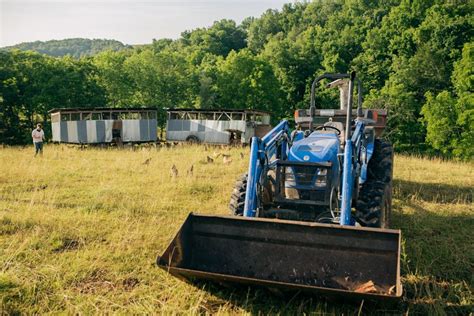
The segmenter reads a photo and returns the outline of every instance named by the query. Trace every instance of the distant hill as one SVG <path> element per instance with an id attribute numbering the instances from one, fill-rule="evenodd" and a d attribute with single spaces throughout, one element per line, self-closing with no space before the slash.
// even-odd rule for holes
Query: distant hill
<path id="1" fill-rule="evenodd" d="M 72 38 L 72 39 L 57 40 L 28 42 L 2 48 L 2 50 L 7 49 L 32 50 L 44 54 L 52 56 L 59 57 L 67 55 L 71 55 L 75 58 L 94 55 L 105 50 L 112 50 L 116 51 L 132 47 L 115 40 L 99 39 Z"/>

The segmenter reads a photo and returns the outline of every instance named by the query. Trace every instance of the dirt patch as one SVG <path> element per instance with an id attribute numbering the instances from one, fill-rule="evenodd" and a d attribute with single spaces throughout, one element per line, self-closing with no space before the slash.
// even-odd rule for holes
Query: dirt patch
<path id="1" fill-rule="evenodd" d="M 107 277 L 107 271 L 100 269 L 96 269 L 90 273 L 90 275 L 79 281 L 74 285 L 77 291 L 82 294 L 93 294 L 101 292 L 107 292 L 115 289 L 116 287 L 114 283 Z"/>

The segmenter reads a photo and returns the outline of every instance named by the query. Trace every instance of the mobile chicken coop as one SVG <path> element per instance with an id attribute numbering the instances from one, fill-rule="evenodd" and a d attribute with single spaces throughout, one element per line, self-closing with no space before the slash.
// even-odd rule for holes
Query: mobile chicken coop
<path id="1" fill-rule="evenodd" d="M 270 119 L 270 114 L 264 111 L 252 110 L 193 109 L 169 109 L 167 112 L 166 141 L 183 141 L 199 143 L 222 144 L 248 144 L 253 136 L 257 136 L 261 137 L 271 130 Z"/>
<path id="2" fill-rule="evenodd" d="M 139 108 L 69 108 L 65 109 L 54 109 L 50 111 L 52 128 L 53 142 L 81 144 L 124 143 L 156 142 L 157 138 L 157 111 L 153 109 Z"/>

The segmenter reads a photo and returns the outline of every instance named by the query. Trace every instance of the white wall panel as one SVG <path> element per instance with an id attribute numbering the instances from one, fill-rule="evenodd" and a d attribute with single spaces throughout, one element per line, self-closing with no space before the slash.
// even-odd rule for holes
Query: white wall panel
<path id="1" fill-rule="evenodd" d="M 77 122 L 75 121 L 68 121 L 67 124 L 67 134 L 68 132 L 67 142 L 73 143 L 77 143 L 79 142 L 77 130 Z"/>
<path id="2" fill-rule="evenodd" d="M 60 142 L 61 141 L 60 136 L 60 122 L 54 122 L 56 123 L 52 123 L 52 140 L 56 142 Z"/>
<path id="3" fill-rule="evenodd" d="M 98 142 L 97 131 L 97 121 L 93 120 L 95 121 L 86 121 L 87 137 L 87 142 L 90 143 L 96 143 Z"/>
<path id="4" fill-rule="evenodd" d="M 104 120 L 105 124 L 105 142 L 111 142 L 112 140 L 112 136 L 113 120 Z"/>
<path id="5" fill-rule="evenodd" d="M 122 120 L 122 141 L 127 142 L 140 141 L 140 130 L 139 121 L 137 120 Z"/>

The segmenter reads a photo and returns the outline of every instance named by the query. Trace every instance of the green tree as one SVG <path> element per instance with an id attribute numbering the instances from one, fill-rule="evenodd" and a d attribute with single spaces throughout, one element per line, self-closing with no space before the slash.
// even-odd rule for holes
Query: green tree
<path id="1" fill-rule="evenodd" d="M 268 9 L 260 18 L 253 21 L 248 28 L 248 38 L 247 36 L 248 47 L 255 53 L 261 51 L 271 36 L 276 34 L 282 31 L 279 19 L 279 12 L 276 10 L 272 10 Z"/>
<path id="2" fill-rule="evenodd" d="M 14 54 L 19 54 L 16 52 L 10 53 L 0 51 L 0 142 L 10 144 L 16 143 L 21 137 L 19 132 L 21 129 L 19 115 L 19 104 L 21 104 L 21 97 L 20 93 L 22 88 L 23 79 L 18 72 L 18 64 L 14 57 Z"/>
<path id="3" fill-rule="evenodd" d="M 427 126 L 427 131 L 426 140 L 431 146 L 446 155 L 450 155 L 453 150 L 453 139 L 458 137 L 458 129 L 456 123 L 457 119 L 456 106 L 456 101 L 448 91 L 444 91 L 435 96 L 429 92 L 426 95 L 426 102 L 423 106 L 422 111 L 423 119 Z"/>
<path id="4" fill-rule="evenodd" d="M 206 55 L 227 56 L 232 50 L 237 51 L 245 47 L 246 47 L 246 31 L 242 28 L 236 25 L 235 21 L 223 19 L 225 20 L 216 21 L 210 28 L 199 28 L 195 30 L 183 32 L 182 37 L 179 41 L 178 49 L 179 51 L 183 50 L 186 55 L 190 56 L 190 60 L 195 64 L 200 64 Z"/>
<path id="5" fill-rule="evenodd" d="M 134 90 L 130 101 L 132 105 L 158 108 L 161 114 L 168 108 L 192 106 L 197 94 L 197 87 L 194 69 L 188 62 L 185 57 L 176 52 L 168 51 L 164 51 L 157 53 L 150 49 L 147 49 L 140 52 L 136 52 L 126 59 L 124 66 L 126 72 L 133 82 Z"/>
<path id="6" fill-rule="evenodd" d="M 401 5 L 392 10 L 399 13 L 394 15 L 390 14 L 387 18 L 396 22 L 393 29 L 397 29 L 396 25 L 401 25 L 388 46 L 392 56 L 389 64 L 390 73 L 381 90 L 373 89 L 367 101 L 370 106 L 382 106 L 390 110 L 389 117 L 389 135 L 392 141 L 397 144 L 399 148 L 403 148 L 407 145 L 412 148 L 423 148 L 427 134 L 421 119 L 421 108 L 430 96 L 429 107 L 435 107 L 442 100 L 447 101 L 450 94 L 443 94 L 438 98 L 434 96 L 445 90 L 449 91 L 453 88 L 450 78 L 455 60 L 461 55 L 462 45 L 470 36 L 472 28 L 468 5 L 461 3 L 454 4 L 450 3 L 436 4 L 430 6 L 428 2 L 416 2 L 410 3 L 403 1 Z M 377 77 L 383 78 L 385 74 Z"/>
<path id="7" fill-rule="evenodd" d="M 105 90 L 107 95 L 108 105 L 112 107 L 128 107 L 133 105 L 133 96 L 136 89 L 136 85 L 130 74 L 127 71 L 124 64 L 130 54 L 121 52 L 106 51 L 95 56 L 93 60 L 94 65 L 97 67 L 98 73 L 98 82 Z"/>
<path id="8" fill-rule="evenodd" d="M 18 134 L 37 119 L 41 119 L 52 106 L 153 106 L 160 110 L 169 107 L 218 107 L 252 108 L 270 110 L 274 120 L 290 116 L 294 109 L 308 107 L 311 82 L 316 76 L 325 72 L 346 72 L 356 70 L 365 90 L 364 107 L 384 108 L 389 110 L 386 134 L 396 145 L 397 150 L 414 149 L 435 151 L 440 154 L 467 159 L 472 156 L 473 141 L 472 94 L 472 44 L 473 29 L 472 4 L 468 1 L 406 0 L 369 1 L 365 0 L 337 0 L 288 3 L 279 10 L 269 10 L 257 18 L 246 18 L 240 26 L 230 20 L 217 21 L 209 27 L 186 31 L 176 40 L 164 39 L 156 40 L 150 45 L 137 45 L 119 52 L 107 51 L 90 58 L 53 58 L 37 54 L 13 52 L 0 56 L 0 103 L 2 107 L 0 118 L 1 141 L 14 142 L 21 138 Z M 317 106 L 321 108 L 338 107 L 338 91 L 320 89 L 317 95 Z M 86 42 L 73 40 L 48 43 L 60 50 L 75 49 Z M 94 54 L 106 47 L 97 42 L 97 50 L 92 43 L 89 50 Z"/>
<path id="9" fill-rule="evenodd" d="M 453 73 L 451 78 L 454 88 L 454 97 L 449 91 L 442 91 L 435 97 L 430 93 L 427 94 L 427 101 L 422 107 L 423 120 L 427 127 L 427 140 L 431 145 L 435 149 L 446 155 L 453 156 L 463 159 L 471 159 L 474 155 L 474 98 L 473 94 L 474 86 L 474 43 L 465 43 L 462 53 L 462 58 L 455 63 Z"/>
<path id="10" fill-rule="evenodd" d="M 254 109 L 265 110 L 280 113 L 282 112 L 279 85 L 270 64 L 261 58 L 255 56 L 248 50 L 242 50 L 238 52 L 231 52 L 226 59 L 221 59 L 217 61 L 216 98 L 215 105 L 221 108 Z"/>
<path id="11" fill-rule="evenodd" d="M 102 51 L 109 50 L 117 51 L 126 49 L 131 47 L 115 40 L 97 39 L 70 38 L 72 39 L 44 41 L 46 42 L 39 41 L 22 43 L 12 46 L 3 48 L 5 50 L 19 49 L 25 51 L 34 51 L 43 54 L 56 57 L 71 56 L 77 59 L 81 57 L 92 56 Z"/>
<path id="12" fill-rule="evenodd" d="M 22 52 L 17 50 L 10 52 L 1 52 L 0 57 L 2 61 L 0 68 L 1 114 L 2 119 L 0 141 L 13 144 L 18 143 L 25 143 L 30 141 L 30 133 L 34 123 L 39 121 L 46 123 L 49 118 L 48 111 L 54 108 L 63 107 L 88 107 L 105 105 L 105 93 L 96 81 L 97 76 L 96 69 L 88 59 L 78 61 L 68 57 L 59 59 L 30 52 Z M 44 124 L 46 131 L 50 128 L 48 124 Z"/>

